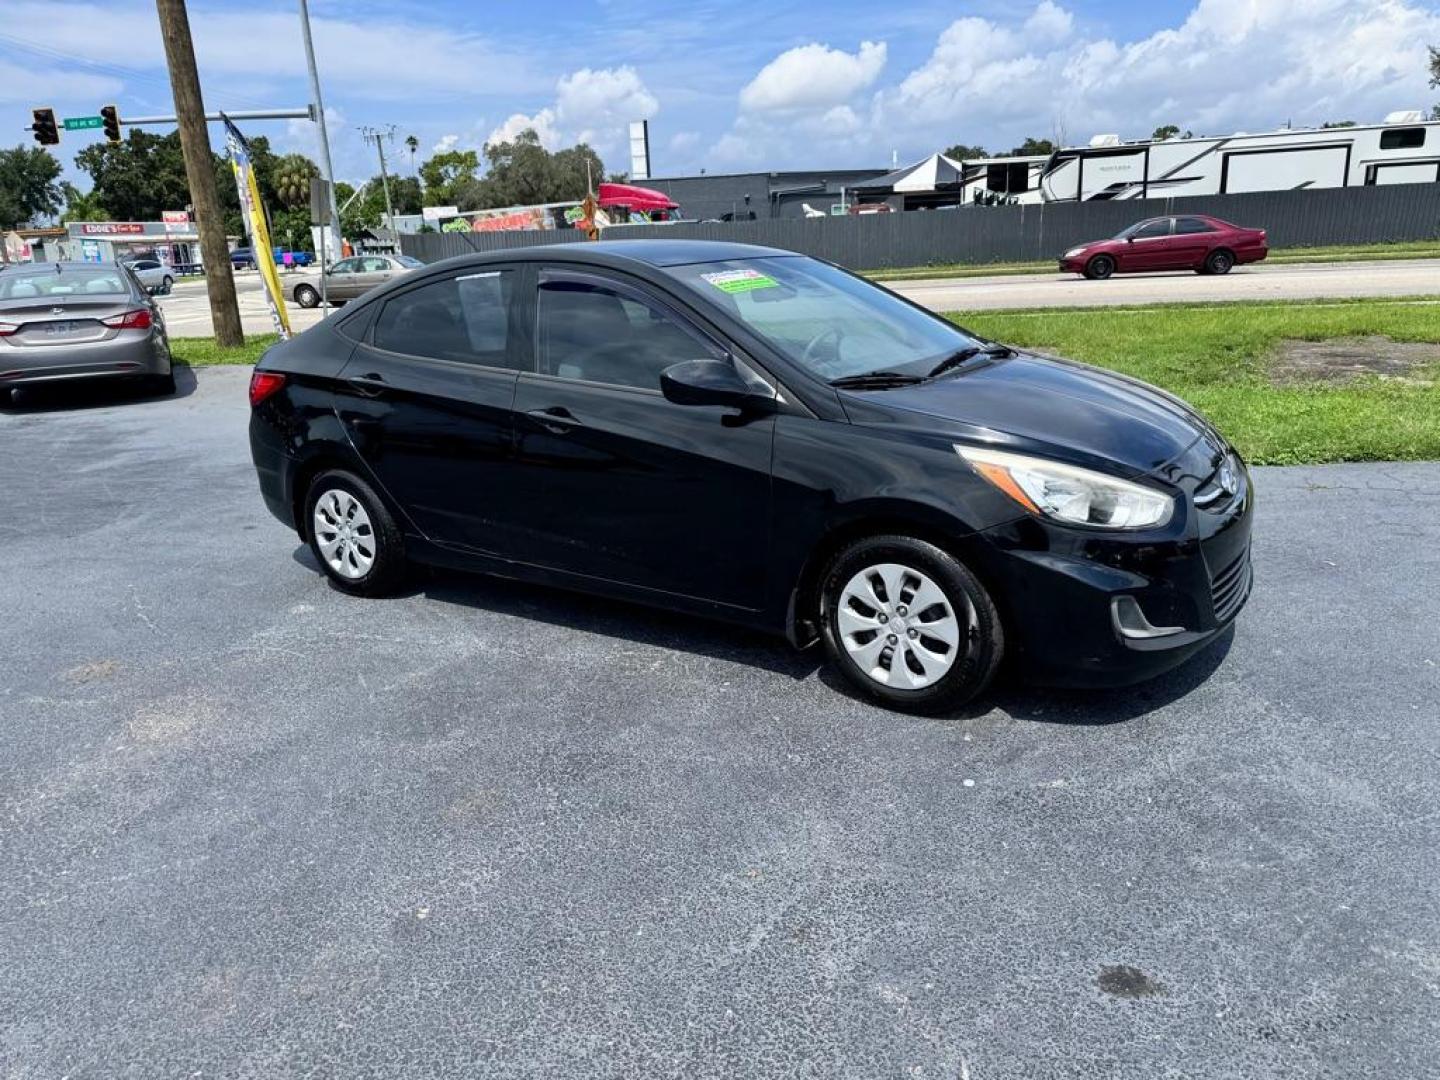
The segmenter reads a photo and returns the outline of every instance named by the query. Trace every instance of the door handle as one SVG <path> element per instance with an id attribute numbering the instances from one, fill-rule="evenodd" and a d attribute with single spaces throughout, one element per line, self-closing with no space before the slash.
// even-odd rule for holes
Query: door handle
<path id="1" fill-rule="evenodd" d="M 347 378 L 347 383 L 363 395 L 372 397 L 380 394 L 390 388 L 383 377 L 375 373 L 368 374 Z"/>
<path id="2" fill-rule="evenodd" d="M 547 430 L 554 434 L 565 434 L 574 428 L 583 426 L 582 422 L 571 414 L 568 410 L 560 406 L 556 406 L 545 409 L 528 410 L 525 415 Z"/>

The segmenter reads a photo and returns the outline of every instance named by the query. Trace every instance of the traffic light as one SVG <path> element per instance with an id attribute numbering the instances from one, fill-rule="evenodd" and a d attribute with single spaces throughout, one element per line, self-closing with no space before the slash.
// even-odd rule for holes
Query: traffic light
<path id="1" fill-rule="evenodd" d="M 112 104 L 101 108 L 100 113 L 103 123 L 103 130 L 106 138 L 113 143 L 121 141 L 120 121 L 117 106 Z"/>
<path id="2" fill-rule="evenodd" d="M 35 140 L 41 145 L 58 145 L 60 141 L 54 110 L 50 108 L 37 108 L 32 110 L 33 123 L 31 127 Z"/>

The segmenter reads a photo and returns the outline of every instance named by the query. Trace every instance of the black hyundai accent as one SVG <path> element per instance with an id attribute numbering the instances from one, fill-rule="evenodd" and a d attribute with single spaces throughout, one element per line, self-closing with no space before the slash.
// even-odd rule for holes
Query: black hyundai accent
<path id="1" fill-rule="evenodd" d="M 1176 397 L 1115 373 L 1024 353 L 990 342 L 833 265 L 780 250 L 726 243 L 636 240 L 533 248 L 451 259 L 394 282 L 264 356 L 252 379 L 250 439 L 262 495 L 273 514 L 300 534 L 337 588 L 366 596 L 395 589 L 411 560 L 560 585 L 780 631 L 799 647 L 821 640 L 835 665 L 859 691 L 899 708 L 939 712 L 980 694 L 1007 653 L 1037 680 L 1074 685 L 1126 684 L 1160 673 L 1192 655 L 1231 623 L 1249 595 L 1253 497 L 1245 464 L 1208 422 Z"/>

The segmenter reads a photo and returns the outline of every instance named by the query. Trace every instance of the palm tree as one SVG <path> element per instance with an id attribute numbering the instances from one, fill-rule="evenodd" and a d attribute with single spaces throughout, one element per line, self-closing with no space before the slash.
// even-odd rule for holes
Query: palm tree
<path id="1" fill-rule="evenodd" d="M 415 156 L 419 146 L 419 141 L 417 137 L 412 134 L 406 137 L 405 144 L 411 157 L 412 163 L 412 175 L 415 174 Z"/>

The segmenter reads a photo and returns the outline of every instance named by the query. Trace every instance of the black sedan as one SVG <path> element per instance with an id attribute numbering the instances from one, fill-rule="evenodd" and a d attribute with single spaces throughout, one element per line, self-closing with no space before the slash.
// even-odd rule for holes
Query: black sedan
<path id="1" fill-rule="evenodd" d="M 300 534 L 337 588 L 368 596 L 396 588 L 409 561 L 486 571 L 712 616 L 785 634 L 798 647 L 821 641 L 839 670 L 862 692 L 899 708 L 950 710 L 983 691 L 1007 653 L 1044 681 L 1089 685 L 1133 682 L 1174 666 L 1202 648 L 1234 619 L 1250 592 L 1251 489 L 1245 465 L 1212 426 L 1177 398 L 1115 373 L 1019 352 L 983 339 L 840 268 L 786 251 L 724 243 L 636 240 L 498 252 L 441 262 L 375 291 L 337 317 L 267 352 L 252 378 L 250 438 L 262 494 L 271 511 Z"/>

